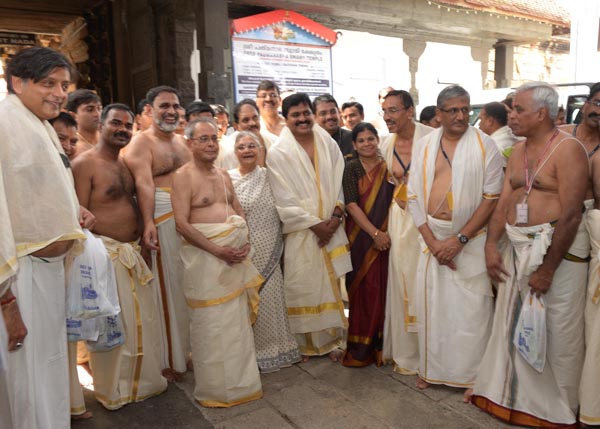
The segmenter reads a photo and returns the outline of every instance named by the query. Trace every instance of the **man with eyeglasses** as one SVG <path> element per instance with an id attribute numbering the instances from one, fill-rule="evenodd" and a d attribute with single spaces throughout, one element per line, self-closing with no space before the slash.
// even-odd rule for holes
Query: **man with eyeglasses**
<path id="1" fill-rule="evenodd" d="M 256 93 L 256 102 L 260 113 L 261 125 L 261 129 L 269 135 L 270 139 L 276 140 L 285 126 L 285 119 L 279 115 L 279 108 L 281 101 L 279 86 L 273 81 L 267 80 L 263 80 L 258 85 Z"/>
<path id="2" fill-rule="evenodd" d="M 416 271 L 420 247 L 418 241 L 419 233 L 407 209 L 407 187 L 413 154 L 418 147 L 416 143 L 422 137 L 430 133 L 434 129 L 414 121 L 414 102 L 409 93 L 402 90 L 391 90 L 384 96 L 381 114 L 391 134 L 382 138 L 381 150 L 395 184 L 394 202 L 390 208 L 388 230 L 393 244 L 390 250 L 384 331 L 383 359 L 394 361 L 395 371 L 405 374 L 417 373 L 419 360 L 418 340 L 416 330 L 417 323 L 416 312 Z"/>
<path id="3" fill-rule="evenodd" d="M 510 120 L 514 135 L 525 137 L 525 141 L 516 144 L 507 165 L 506 178 L 500 199 L 489 223 L 485 251 L 488 273 L 498 286 L 493 330 L 480 366 L 472 399 L 475 405 L 512 424 L 542 427 L 576 427 L 584 349 L 584 308 L 589 256 L 589 237 L 582 222 L 584 201 L 589 174 L 587 154 L 581 143 L 571 135 L 558 130 L 554 122 L 558 109 L 558 92 L 551 86 L 542 82 L 529 82 L 518 88 L 514 97 Z M 531 365 L 518 351 L 513 342 L 521 308 L 532 307 L 530 293 L 541 299 L 532 303 L 545 309 L 545 347 L 540 350 L 539 343 L 524 341 L 520 333 L 516 339 L 524 347 L 535 345 L 537 353 L 530 348 L 535 357 L 545 362 L 541 367 Z M 503 236 L 508 238 L 508 245 L 498 246 Z M 597 379 L 589 381 L 597 393 Z"/>
<path id="4" fill-rule="evenodd" d="M 234 151 L 234 147 L 237 136 L 240 131 L 249 131 L 256 135 L 262 145 L 259 149 L 258 163 L 261 167 L 265 167 L 266 152 L 271 145 L 276 141 L 277 137 L 270 133 L 264 132 L 261 128 L 261 123 L 258 108 L 254 100 L 248 99 L 244 99 L 234 106 L 233 113 L 233 125 L 236 131 L 230 135 L 222 138 L 220 142 L 219 156 L 215 165 L 226 170 L 230 170 L 239 167 L 239 162 Z"/>
<path id="5" fill-rule="evenodd" d="M 314 98 L 312 106 L 315 113 L 317 124 L 327 131 L 336 142 L 342 153 L 346 162 L 353 158 L 354 154 L 352 142 L 352 135 L 351 131 L 345 130 L 340 127 L 340 114 L 337 102 L 333 96 L 329 94 L 324 94 Z"/>
<path id="6" fill-rule="evenodd" d="M 186 371 L 186 362 L 189 351 L 189 332 L 188 311 L 183 293 L 181 289 L 182 267 L 179 252 L 181 241 L 176 231 L 171 202 L 171 189 L 174 172 L 190 159 L 191 155 L 183 137 L 175 133 L 179 122 L 179 94 L 174 88 L 167 86 L 159 86 L 149 90 L 145 98 L 152 109 L 153 122 L 150 128 L 135 135 L 125 151 L 124 160 L 134 177 L 138 202 L 144 226 L 143 235 L 143 245 L 152 252 L 152 268 L 155 282 L 159 285 L 162 299 L 163 347 L 164 355 L 163 374 L 170 382 Z"/>
<path id="7" fill-rule="evenodd" d="M 226 171 L 213 165 L 219 153 L 218 130 L 216 123 L 207 117 L 190 123 L 186 129 L 186 136 L 193 158 L 174 174 L 172 200 L 177 231 L 186 239 L 180 251 L 184 269 L 183 281 L 180 286 L 185 295 L 187 304 L 191 311 L 190 330 L 195 382 L 194 397 L 204 407 L 229 407 L 261 398 L 262 390 L 255 352 L 254 339 L 251 324 L 256 318 L 258 303 L 258 289 L 264 280 L 252 263 L 249 257 L 250 248 L 248 228 L 230 177 Z"/>
<path id="8" fill-rule="evenodd" d="M 417 271 L 417 325 L 420 354 L 417 387 L 423 389 L 432 384 L 442 384 L 466 389 L 472 387 L 490 333 L 493 313 L 493 292 L 487 272 L 484 250 L 486 225 L 495 207 L 501 191 L 503 178 L 502 159 L 492 139 L 469 124 L 470 97 L 467 91 L 456 84 L 442 90 L 437 99 L 437 110 L 442 126 L 418 141 L 418 150 L 413 159 L 409 181 L 408 206 L 420 234 L 421 250 Z"/>
<path id="9" fill-rule="evenodd" d="M 344 331 L 348 326 L 340 291 L 339 278 L 352 269 L 346 234 L 341 226 L 344 213 L 344 203 L 342 185 L 344 161 L 338 146 L 328 133 L 320 127 L 314 127 L 314 118 L 309 97 L 305 93 L 292 94 L 284 100 L 282 107 L 287 126 L 282 132 L 278 142 L 268 151 L 267 160 L 270 181 L 285 236 L 284 287 L 291 331 L 295 335 L 304 362 L 311 356 L 328 354 L 333 361 L 341 360 L 342 354 L 339 348 L 344 346 Z"/>

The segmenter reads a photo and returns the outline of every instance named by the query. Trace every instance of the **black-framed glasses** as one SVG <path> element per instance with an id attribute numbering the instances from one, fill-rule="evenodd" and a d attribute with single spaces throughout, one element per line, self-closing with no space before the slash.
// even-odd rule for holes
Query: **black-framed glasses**
<path id="1" fill-rule="evenodd" d="M 459 112 L 463 114 L 468 116 L 472 108 L 468 107 L 464 107 L 460 108 L 455 107 L 453 108 L 446 109 L 440 108 L 438 108 L 439 110 L 452 116 L 456 116 Z"/>

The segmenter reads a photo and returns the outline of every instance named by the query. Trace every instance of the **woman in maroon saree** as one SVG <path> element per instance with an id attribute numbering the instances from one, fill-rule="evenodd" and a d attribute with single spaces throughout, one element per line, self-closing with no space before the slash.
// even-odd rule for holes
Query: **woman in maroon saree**
<path id="1" fill-rule="evenodd" d="M 344 174 L 343 184 L 346 206 L 349 216 L 346 225 L 346 231 L 350 242 L 353 271 L 347 274 L 346 285 L 348 292 L 350 309 L 347 348 L 342 361 L 343 366 L 358 367 L 367 366 L 375 362 L 378 367 L 383 363 L 382 358 L 383 332 L 388 265 L 388 251 L 391 244 L 387 229 L 387 218 L 393 195 L 394 185 L 390 182 L 385 161 L 380 155 L 378 145 L 379 141 L 376 129 L 369 123 L 362 122 L 354 128 L 352 134 L 354 148 L 359 157 L 347 163 Z"/>

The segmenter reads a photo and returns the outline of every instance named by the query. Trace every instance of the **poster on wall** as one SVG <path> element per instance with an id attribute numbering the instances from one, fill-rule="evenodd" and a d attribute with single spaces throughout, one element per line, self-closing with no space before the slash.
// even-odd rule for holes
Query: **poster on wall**
<path id="1" fill-rule="evenodd" d="M 332 93 L 333 88 L 331 58 L 331 46 L 336 42 L 336 32 L 293 11 L 278 10 L 239 19 L 232 21 L 232 45 L 234 84 L 234 93 L 236 103 L 245 98 L 255 99 L 257 85 L 263 80 L 274 80 L 282 91 L 304 92 L 313 97 L 326 93 Z"/>

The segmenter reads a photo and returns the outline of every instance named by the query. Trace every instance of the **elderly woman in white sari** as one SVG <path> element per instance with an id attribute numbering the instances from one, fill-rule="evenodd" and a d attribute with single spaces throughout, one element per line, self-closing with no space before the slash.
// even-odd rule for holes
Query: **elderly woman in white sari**
<path id="1" fill-rule="evenodd" d="M 258 365 L 261 372 L 272 372 L 300 361 L 300 355 L 296 341 L 290 331 L 283 289 L 283 277 L 280 265 L 283 248 L 283 242 L 280 222 L 265 168 L 258 166 L 258 156 L 261 145 L 254 133 L 243 131 L 236 136 L 234 152 L 239 162 L 238 168 L 229 170 L 238 199 L 245 213 L 250 235 L 250 241 L 253 251 L 252 262 L 266 280 L 260 291 L 260 303 L 257 321 L 254 325 L 255 345 Z"/>

